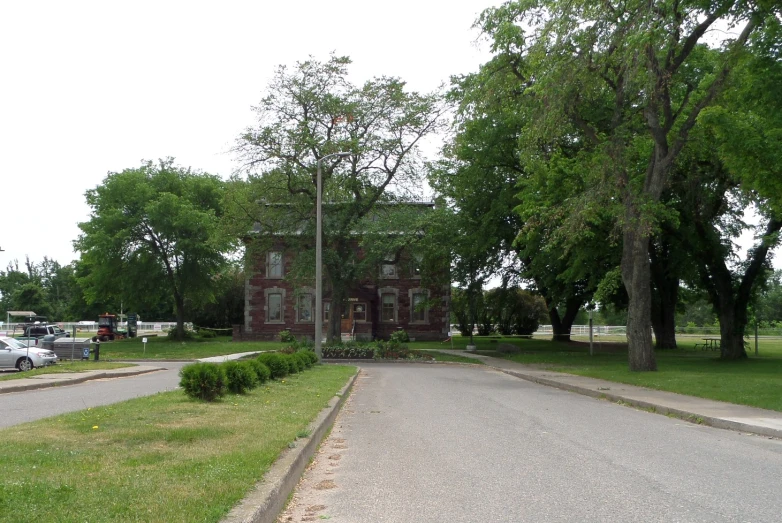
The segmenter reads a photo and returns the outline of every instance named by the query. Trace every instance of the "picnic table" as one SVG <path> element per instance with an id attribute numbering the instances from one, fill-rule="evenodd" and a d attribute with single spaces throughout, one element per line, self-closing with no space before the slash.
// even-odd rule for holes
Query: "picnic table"
<path id="1" fill-rule="evenodd" d="M 694 347 L 696 350 L 700 346 L 702 350 L 720 350 L 720 338 L 716 337 L 709 337 L 707 338 L 703 338 L 703 343 L 696 343 Z"/>

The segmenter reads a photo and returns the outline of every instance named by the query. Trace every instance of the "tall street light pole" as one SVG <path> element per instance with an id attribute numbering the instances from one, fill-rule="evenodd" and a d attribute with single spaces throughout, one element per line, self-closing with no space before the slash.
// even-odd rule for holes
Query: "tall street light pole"
<path id="1" fill-rule="evenodd" d="M 323 290 L 322 285 L 322 185 L 321 164 L 323 160 L 333 157 L 345 158 L 351 155 L 347 152 L 339 152 L 327 155 L 317 160 L 317 181 L 316 214 L 316 287 L 315 334 L 315 351 L 320 361 L 322 358 L 322 333 L 323 311 L 322 296 Z"/>

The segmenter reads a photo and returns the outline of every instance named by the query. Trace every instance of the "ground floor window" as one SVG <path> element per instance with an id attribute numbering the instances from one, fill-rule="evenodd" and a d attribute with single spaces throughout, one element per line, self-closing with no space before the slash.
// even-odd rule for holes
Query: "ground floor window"
<path id="1" fill-rule="evenodd" d="M 323 321 L 328 322 L 330 318 L 330 302 L 323 302 Z"/>
<path id="2" fill-rule="evenodd" d="M 396 295 L 388 293 L 382 295 L 381 316 L 381 321 L 386 322 L 396 322 Z"/>
<path id="3" fill-rule="evenodd" d="M 352 306 L 352 311 L 353 321 L 359 321 L 363 322 L 367 320 L 366 304 L 362 303 L 353 303 Z"/>
<path id="4" fill-rule="evenodd" d="M 278 293 L 269 293 L 267 299 L 268 321 L 282 321 L 282 295 Z"/>
<path id="5" fill-rule="evenodd" d="M 312 322 L 314 317 L 313 312 L 313 298 L 312 294 L 302 294 L 298 296 L 297 303 L 297 322 Z"/>
<path id="6" fill-rule="evenodd" d="M 427 294 L 424 292 L 413 292 L 411 300 L 411 322 L 424 323 L 428 321 L 428 311 L 426 307 Z"/>

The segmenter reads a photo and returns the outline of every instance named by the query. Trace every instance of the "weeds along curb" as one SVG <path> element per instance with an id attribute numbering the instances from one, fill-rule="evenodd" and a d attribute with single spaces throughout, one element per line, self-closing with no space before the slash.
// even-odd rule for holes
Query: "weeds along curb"
<path id="1" fill-rule="evenodd" d="M 44 381 L 20 385 L 4 386 L 0 387 L 0 394 L 47 388 L 58 387 L 77 384 L 92 380 L 110 378 L 119 378 L 139 375 L 164 370 L 164 368 L 156 368 L 152 369 L 144 369 L 119 373 L 108 371 L 85 376 L 71 377 L 57 381 L 49 382 Z"/>
<path id="2" fill-rule="evenodd" d="M 782 439 L 782 430 L 748 424 L 705 415 L 679 409 L 671 408 L 640 400 L 636 400 L 619 395 L 606 392 L 572 385 L 553 380 L 532 376 L 521 372 L 493 367 L 497 370 L 524 380 L 592 397 L 598 399 L 604 399 L 619 404 L 626 405 L 658 414 L 675 417 L 684 421 L 705 426 L 748 433 Z"/>
<path id="3" fill-rule="evenodd" d="M 273 464 L 264 477 L 242 501 L 240 501 L 220 523 L 274 523 L 285 506 L 290 495 L 298 483 L 307 465 L 333 424 L 335 419 L 351 390 L 359 371 L 358 368 L 346 385 L 329 401 L 329 405 L 320 412 L 316 418 L 308 427 L 310 435 L 307 439 L 299 439 L 296 447 L 286 450 Z M 302 445 L 298 444 L 305 441 Z"/>

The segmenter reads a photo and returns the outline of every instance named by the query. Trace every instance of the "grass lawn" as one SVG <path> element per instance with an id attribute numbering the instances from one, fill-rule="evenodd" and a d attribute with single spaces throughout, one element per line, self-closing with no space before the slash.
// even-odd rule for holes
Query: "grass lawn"
<path id="1" fill-rule="evenodd" d="M 100 349 L 100 359 L 119 360 L 147 359 L 152 360 L 188 360 L 234 353 L 280 349 L 290 344 L 279 342 L 233 342 L 230 337 L 219 337 L 211 339 L 197 339 L 180 342 L 171 341 L 165 336 L 148 338 L 145 351 L 141 337 L 102 343 Z"/>
<path id="2" fill-rule="evenodd" d="M 63 361 L 53 365 L 35 369 L 25 372 L 8 372 L 0 373 L 0 381 L 28 378 L 44 374 L 77 373 L 92 370 L 102 370 L 128 367 L 134 365 L 127 363 L 116 362 L 72 361 Z"/>
<path id="3" fill-rule="evenodd" d="M 501 342 L 515 343 L 523 350 L 522 354 L 502 355 L 493 352 L 497 345 L 486 338 L 475 338 L 479 353 L 508 359 L 525 364 L 534 364 L 546 369 L 591 377 L 695 396 L 768 409 L 782 411 L 782 339 L 761 339 L 759 343 L 759 356 L 754 356 L 754 338 L 750 343 L 749 358 L 743 361 L 731 362 L 719 361 L 717 352 L 693 349 L 694 344 L 701 341 L 702 336 L 677 338 L 679 349 L 656 352 L 658 372 L 632 372 L 628 370 L 626 345 L 618 343 L 594 343 L 595 355 L 590 357 L 588 342 L 575 337 L 576 343 L 561 343 L 543 339 L 502 339 Z M 466 345 L 466 340 L 455 341 L 456 345 Z"/>
<path id="4" fill-rule="evenodd" d="M 324 365 L 265 385 L 244 396 L 230 395 L 215 403 L 202 403 L 189 399 L 179 390 L 54 417 L 1 430 L 0 439 L 14 444 L 0 446 L 0 462 L 4 466 L 0 478 L 0 521 L 17 522 L 92 521 L 192 521 L 217 522 L 246 494 L 268 469 L 283 449 L 305 435 L 307 426 L 355 371 L 355 367 Z"/>

